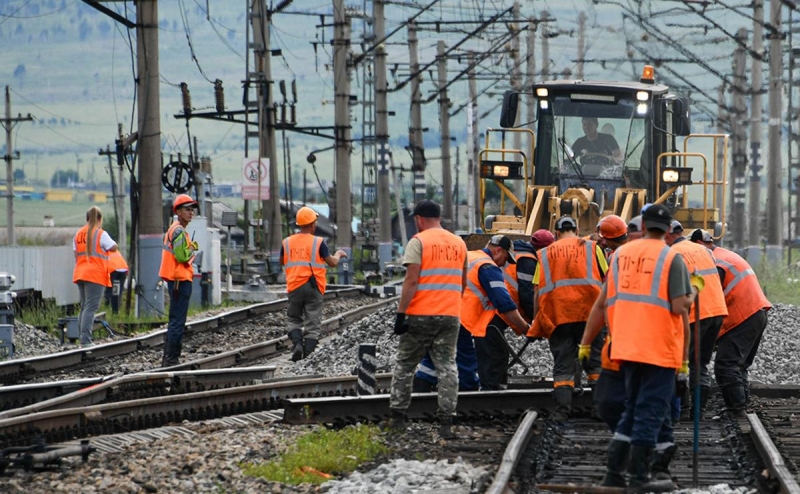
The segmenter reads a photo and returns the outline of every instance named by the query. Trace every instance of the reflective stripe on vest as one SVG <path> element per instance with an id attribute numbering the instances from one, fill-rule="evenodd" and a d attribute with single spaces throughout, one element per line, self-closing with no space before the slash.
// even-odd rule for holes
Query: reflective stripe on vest
<path id="1" fill-rule="evenodd" d="M 655 270 L 652 277 L 649 295 L 621 293 L 618 291 L 611 297 L 607 299 L 607 307 L 613 306 L 618 300 L 653 305 L 667 310 L 671 310 L 671 305 L 670 301 L 662 299 L 659 294 L 660 283 L 666 258 L 669 252 L 669 248 L 665 245 L 659 254 L 657 261 Z M 613 259 L 614 268 L 612 276 L 615 287 L 619 287 L 619 257 L 617 256 Z"/>
<path id="2" fill-rule="evenodd" d="M 469 259 L 466 289 L 462 296 L 460 322 L 474 337 L 484 337 L 486 333 L 486 328 L 496 313 L 495 308 L 480 286 L 479 271 L 484 265 L 494 265 L 492 258 L 482 251 L 471 251 L 467 254 Z M 494 282 L 501 284 L 505 289 L 505 282 Z"/>
<path id="3" fill-rule="evenodd" d="M 732 264 L 726 261 L 721 260 L 717 260 L 717 264 L 727 269 L 734 277 L 723 290 L 724 295 L 728 295 L 733 289 L 737 285 L 747 277 L 750 276 L 755 276 L 754 270 L 750 268 L 740 271 Z"/>
<path id="4" fill-rule="evenodd" d="M 405 311 L 407 315 L 428 316 L 444 316 L 457 318 L 461 317 L 464 269 L 467 259 L 467 250 L 464 241 L 455 235 L 441 228 L 431 228 L 418 233 L 414 238 L 420 243 L 420 268 L 417 289 Z"/>
<path id="5" fill-rule="evenodd" d="M 75 244 L 76 262 L 73 273 L 73 282 L 83 281 L 93 283 L 104 286 L 111 286 L 110 279 L 108 272 L 108 256 L 102 248 L 100 240 L 104 231 L 99 226 L 94 229 L 90 240 L 88 237 L 88 225 L 86 225 L 77 232 L 74 240 Z M 79 237 L 83 237 L 83 242 L 78 241 Z M 89 249 L 90 244 L 92 248 L 90 253 Z"/>
<path id="6" fill-rule="evenodd" d="M 503 270 L 503 276 L 505 281 L 509 286 L 511 288 L 518 291 L 518 289 L 519 289 L 517 280 L 506 270 Z"/>
<path id="7" fill-rule="evenodd" d="M 549 260 L 547 256 L 547 247 L 541 250 L 540 259 L 541 266 L 540 271 L 544 283 L 540 285 L 539 296 L 543 295 L 557 288 L 572 286 L 593 285 L 598 287 L 602 287 L 602 282 L 592 278 L 593 269 L 592 262 L 594 254 L 594 244 L 588 240 L 585 244 L 586 254 L 586 278 L 580 278 L 559 280 L 554 283 L 549 280 L 550 271 Z"/>
<path id="8" fill-rule="evenodd" d="M 425 278 L 435 276 L 456 276 L 461 278 L 463 273 L 462 270 L 457 269 L 437 268 L 431 269 L 421 270 L 419 274 L 420 281 L 417 290 L 420 291 L 433 291 L 440 290 L 462 292 L 462 287 L 461 283 L 429 283 L 425 282 Z"/>
<path id="9" fill-rule="evenodd" d="M 310 261 L 290 261 L 283 266 L 287 268 L 294 267 L 310 266 L 313 268 L 327 269 L 327 265 L 323 262 L 317 262 L 315 253 L 318 253 L 320 245 L 320 238 L 315 236 L 312 242 L 311 257 Z M 291 237 L 284 240 L 285 245 L 284 248 L 285 253 L 289 251 L 289 242 Z"/>

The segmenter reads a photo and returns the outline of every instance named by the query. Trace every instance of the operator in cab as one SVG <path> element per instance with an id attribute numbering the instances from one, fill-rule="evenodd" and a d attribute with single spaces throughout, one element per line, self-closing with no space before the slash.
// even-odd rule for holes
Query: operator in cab
<path id="1" fill-rule="evenodd" d="M 582 128 L 585 135 L 577 139 L 572 147 L 574 153 L 582 165 L 600 165 L 607 166 L 621 163 L 623 159 L 623 155 L 619 145 L 614 137 L 610 134 L 598 132 L 599 123 L 597 117 L 582 117 Z"/>

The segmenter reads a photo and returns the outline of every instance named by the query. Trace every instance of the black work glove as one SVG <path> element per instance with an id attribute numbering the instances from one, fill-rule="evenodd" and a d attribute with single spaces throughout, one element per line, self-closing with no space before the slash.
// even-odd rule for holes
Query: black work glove
<path id="1" fill-rule="evenodd" d="M 407 314 L 397 312 L 394 327 L 394 334 L 401 335 L 407 332 L 409 328 L 408 324 L 405 319 Z"/>

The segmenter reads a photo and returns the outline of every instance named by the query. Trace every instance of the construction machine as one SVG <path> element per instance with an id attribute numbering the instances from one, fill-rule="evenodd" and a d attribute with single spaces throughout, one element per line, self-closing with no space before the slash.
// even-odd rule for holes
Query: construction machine
<path id="1" fill-rule="evenodd" d="M 560 80 L 536 83 L 528 96 L 536 107 L 535 132 L 524 126 L 516 126 L 520 94 L 509 90 L 504 96 L 500 129 L 487 129 L 484 149 L 480 150 L 478 195 L 483 233 L 470 235 L 467 240 L 469 248 L 482 248 L 490 234 L 503 233 L 515 238 L 527 238 L 539 228 L 553 230 L 558 218 L 567 214 L 577 220 L 581 236 L 593 233 L 599 220 L 610 214 L 620 215 L 627 223 L 648 203 L 664 203 L 686 229 L 702 228 L 718 239 L 725 234 L 725 194 L 728 134 L 691 134 L 690 100 L 672 94 L 667 86 L 655 83 L 654 68 L 646 66 L 639 82 Z M 486 184 L 491 181 L 501 190 L 500 211 L 486 215 Z M 527 142 L 522 150 L 506 147 L 513 133 L 521 133 Z M 514 214 L 504 214 L 507 200 L 514 208 Z M 700 150 L 710 151 L 710 160 Z M 514 186 L 514 181 L 522 181 L 522 187 Z"/>

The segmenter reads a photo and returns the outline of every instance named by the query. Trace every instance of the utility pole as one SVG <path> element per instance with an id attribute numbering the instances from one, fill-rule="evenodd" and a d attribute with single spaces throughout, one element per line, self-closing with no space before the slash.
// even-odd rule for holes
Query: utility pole
<path id="1" fill-rule="evenodd" d="M 783 216 L 781 182 L 782 168 L 781 146 L 782 76 L 783 65 L 781 24 L 782 8 L 781 0 L 770 0 L 770 23 L 773 29 L 770 34 L 769 122 L 768 131 L 769 156 L 768 173 L 767 210 L 767 259 L 782 262 L 782 238 Z"/>
<path id="2" fill-rule="evenodd" d="M 736 35 L 739 42 L 735 50 L 733 64 L 733 114 L 731 118 L 731 126 L 733 138 L 732 195 L 731 223 L 733 227 L 733 242 L 736 247 L 744 246 L 746 226 L 745 216 L 746 168 L 747 157 L 746 146 L 746 134 L 745 125 L 747 120 L 744 94 L 746 85 L 745 66 L 746 57 L 743 45 L 746 41 L 747 34 L 745 28 L 741 28 Z"/>
<path id="3" fill-rule="evenodd" d="M 337 228 L 336 237 L 336 247 L 347 251 L 348 257 L 352 255 L 352 225 L 350 145 L 351 141 L 349 97 L 350 93 L 350 76 L 349 55 L 351 28 L 350 18 L 345 15 L 344 0 L 333 0 L 334 14 L 334 38 L 333 43 L 335 110 L 335 150 Z M 340 282 L 349 283 L 351 262 L 344 262 L 339 265 Z"/>
<path id="4" fill-rule="evenodd" d="M 726 119 L 726 111 L 725 84 L 721 83 L 718 87 L 718 103 L 716 127 L 717 134 L 726 134 L 726 129 L 725 125 Z M 716 175 L 721 182 L 724 170 L 724 165 L 723 161 L 725 156 L 724 140 L 719 139 L 717 143 L 716 170 Z M 720 202 L 723 195 L 724 185 L 716 185 L 716 196 Z M 731 222 L 727 218 L 729 225 Z"/>
<path id="5" fill-rule="evenodd" d="M 578 56 L 578 60 L 576 70 L 576 78 L 580 80 L 584 79 L 584 70 L 585 48 L 585 37 L 586 19 L 586 15 L 584 11 L 580 11 L 578 19 L 578 42 L 577 46 Z"/>
<path id="6" fill-rule="evenodd" d="M 528 19 L 527 53 L 526 54 L 526 73 L 527 77 L 526 86 L 527 105 L 526 110 L 527 110 L 526 121 L 529 129 L 534 130 L 533 125 L 536 109 L 537 101 L 533 92 L 533 87 L 536 81 L 536 66 L 535 45 L 537 29 L 536 19 L 532 17 Z M 531 167 L 531 172 L 533 169 L 533 155 L 529 159 Z"/>
<path id="7" fill-rule="evenodd" d="M 375 51 L 375 110 L 376 120 L 375 124 L 379 166 L 378 173 L 378 195 L 379 235 L 379 260 L 385 259 L 391 260 L 392 254 L 391 204 L 389 168 L 389 143 L 387 97 L 386 61 L 387 53 L 384 41 Z M 374 40 L 382 40 L 386 37 L 384 8 L 385 0 L 374 0 L 373 7 L 374 29 Z M 402 221 L 402 211 L 398 209 L 398 218 Z"/>
<path id="8" fill-rule="evenodd" d="M 762 99 L 761 95 L 762 85 L 762 61 L 759 57 L 764 53 L 762 28 L 763 24 L 763 0 L 754 0 L 753 49 L 757 55 L 752 57 L 751 74 L 751 85 L 752 89 L 750 133 L 751 159 L 751 171 L 749 193 L 749 246 L 760 246 L 759 232 L 760 214 L 760 196 L 761 184 L 760 171 L 762 167 L 760 163 L 760 151 L 762 136 Z"/>
<path id="9" fill-rule="evenodd" d="M 542 29 L 541 28 L 542 41 L 542 81 L 548 81 L 550 74 L 549 38 L 549 27 L 548 29 L 549 14 L 548 10 L 541 13 Z"/>
<path id="10" fill-rule="evenodd" d="M 424 200 L 426 195 L 424 173 L 426 168 L 422 132 L 421 102 L 420 81 L 421 77 L 419 73 L 417 27 L 415 21 L 409 21 L 407 26 L 408 32 L 409 61 L 411 77 L 411 125 L 409 129 L 409 143 L 412 155 L 412 170 L 414 177 L 414 203 Z"/>
<path id="11" fill-rule="evenodd" d="M 511 25 L 512 35 L 512 44 L 510 58 L 512 62 L 512 76 L 511 81 L 512 89 L 519 94 L 523 89 L 523 84 L 521 64 L 520 29 L 520 5 L 518 0 L 515 0 L 512 9 L 512 13 L 514 21 Z M 525 203 L 525 180 L 516 180 L 513 190 L 520 202 Z M 521 140 L 522 134 L 519 132 L 513 132 L 513 149 L 518 150 L 522 150 Z M 515 207 L 512 201 L 508 201 L 508 207 L 512 213 Z M 515 126 L 519 124 L 520 116 L 518 111 L 515 122 Z M 515 153 L 514 161 L 521 161 L 521 157 Z M 524 215 L 524 210 L 519 213 Z"/>
<path id="12" fill-rule="evenodd" d="M 458 232 L 459 228 L 460 194 L 459 190 L 460 186 L 460 151 L 458 146 L 456 146 L 455 161 L 456 161 L 455 166 L 455 201 L 454 222 L 454 226 L 453 230 Z"/>
<path id="13" fill-rule="evenodd" d="M 468 52 L 468 62 L 470 69 L 468 75 L 469 80 L 468 84 L 469 88 L 469 103 L 467 111 L 469 140 L 468 141 L 468 200 L 470 205 L 469 210 L 469 221 L 470 233 L 474 233 L 476 228 L 479 223 L 475 219 L 480 207 L 480 179 L 478 157 L 479 159 L 479 138 L 478 127 L 479 115 L 477 99 L 477 88 L 475 74 L 475 52 Z"/>
<path id="14" fill-rule="evenodd" d="M 118 124 L 118 136 L 115 142 L 116 152 L 116 156 L 118 167 L 118 190 L 116 200 L 116 209 L 118 217 L 118 240 L 123 256 L 127 256 L 128 252 L 127 235 L 127 227 L 125 201 L 126 197 L 125 186 L 125 177 L 126 173 L 125 154 L 126 148 L 123 137 L 123 128 L 122 124 Z"/>
<path id="15" fill-rule="evenodd" d="M 443 40 L 437 41 L 437 57 L 438 67 L 439 89 L 440 96 L 439 98 L 442 169 L 443 199 L 443 224 L 444 228 L 453 231 L 454 227 L 453 218 L 453 192 L 451 170 L 450 141 L 449 110 L 450 102 L 446 88 L 447 80 L 447 59 L 445 55 L 445 44 Z"/>
<path id="16" fill-rule="evenodd" d="M 138 235 L 137 278 L 139 282 L 138 307 L 139 316 L 163 314 L 164 306 L 162 284 L 158 274 L 161 258 L 164 229 L 162 214 L 161 151 L 158 24 L 158 2 L 154 0 L 136 0 L 137 57 L 138 131 L 139 192 L 138 211 Z"/>
<path id="17" fill-rule="evenodd" d="M 15 124 L 20 122 L 33 120 L 32 116 L 29 114 L 25 117 L 20 116 L 13 118 L 11 116 L 11 110 L 10 89 L 7 85 L 5 88 L 5 118 L 1 121 L 6 133 L 6 154 L 3 156 L 6 163 L 6 184 L 7 206 L 7 244 L 12 246 L 16 244 L 15 235 L 13 202 L 14 198 L 13 156 L 12 149 L 13 142 L 12 137 L 12 131 Z"/>

